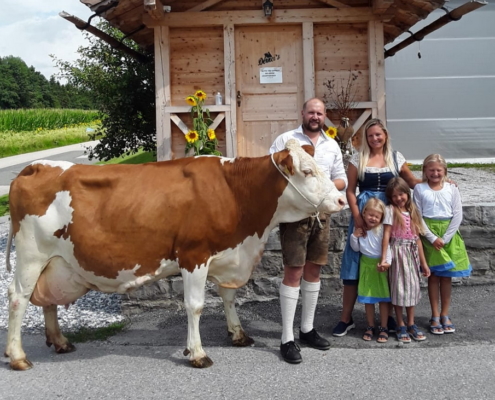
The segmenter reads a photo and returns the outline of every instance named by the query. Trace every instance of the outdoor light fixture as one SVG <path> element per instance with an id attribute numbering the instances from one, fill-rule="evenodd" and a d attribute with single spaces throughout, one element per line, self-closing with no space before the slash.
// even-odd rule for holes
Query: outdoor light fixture
<path id="1" fill-rule="evenodd" d="M 262 3 L 262 5 L 265 17 L 271 17 L 272 15 L 273 7 L 273 3 L 269 0 L 263 0 Z"/>

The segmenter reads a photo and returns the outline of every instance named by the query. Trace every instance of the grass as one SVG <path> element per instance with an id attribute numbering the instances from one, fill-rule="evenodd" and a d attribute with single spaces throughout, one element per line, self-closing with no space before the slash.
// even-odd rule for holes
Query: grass
<path id="1" fill-rule="evenodd" d="M 110 337 L 115 335 L 125 330 L 130 322 L 126 321 L 122 321 L 113 323 L 105 327 L 97 328 L 87 328 L 83 327 L 78 330 L 74 332 L 64 333 L 64 335 L 68 338 L 70 342 L 75 343 L 84 343 L 90 341 L 102 341 L 106 340 Z"/>
<path id="2" fill-rule="evenodd" d="M 0 132 L 0 158 L 22 154 L 64 146 L 74 144 L 85 142 L 90 140 L 88 135 L 87 128 L 96 129 L 98 124 L 95 122 L 91 124 L 82 124 L 81 126 L 51 130 L 42 130 L 35 132 Z"/>
<path id="3" fill-rule="evenodd" d="M 145 152 L 140 150 L 136 153 L 131 155 L 127 155 L 114 158 L 108 161 L 103 162 L 99 162 L 96 164 L 140 164 L 150 162 L 156 162 L 156 155 L 151 152 Z"/>
<path id="4" fill-rule="evenodd" d="M 3 216 L 9 214 L 9 196 L 7 195 L 2 195 L 4 196 L 0 196 L 0 216 Z"/>

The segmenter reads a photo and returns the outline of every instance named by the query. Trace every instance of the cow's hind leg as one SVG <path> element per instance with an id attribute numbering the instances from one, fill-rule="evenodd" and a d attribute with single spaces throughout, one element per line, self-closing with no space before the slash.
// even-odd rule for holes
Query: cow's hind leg
<path id="1" fill-rule="evenodd" d="M 71 344 L 67 338 L 61 333 L 58 321 L 57 312 L 57 305 L 52 305 L 48 306 L 44 306 L 43 310 L 45 321 L 45 325 L 46 343 L 49 348 L 53 344 L 56 352 L 60 354 L 64 353 L 68 353 L 76 350 L 75 346 Z"/>
<path id="2" fill-rule="evenodd" d="M 30 298 L 40 274 L 44 266 L 41 262 L 38 266 L 34 263 L 27 264 L 22 262 L 21 257 L 18 256 L 16 270 L 14 278 L 9 287 L 8 293 L 9 301 L 9 317 L 7 341 L 5 353 L 5 356 L 10 358 L 10 367 L 14 370 L 26 370 L 32 368 L 32 364 L 27 358 L 22 346 L 21 333 L 22 321 Z"/>
<path id="3" fill-rule="evenodd" d="M 254 344 L 254 340 L 247 335 L 246 334 L 243 329 L 240 321 L 237 314 L 235 306 L 235 299 L 236 289 L 231 289 L 225 288 L 218 286 L 218 292 L 223 300 L 224 308 L 227 321 L 227 325 L 229 334 L 232 335 L 232 345 L 241 347 L 250 346 Z"/>
<path id="4" fill-rule="evenodd" d="M 206 279 L 208 270 L 207 266 L 201 265 L 190 272 L 184 269 L 181 270 L 184 286 L 184 302 L 188 319 L 188 324 L 187 347 L 183 355 L 189 355 L 189 359 L 192 366 L 199 368 L 205 368 L 210 366 L 214 363 L 206 354 L 202 347 L 199 329 L 199 323 L 204 304 Z"/>

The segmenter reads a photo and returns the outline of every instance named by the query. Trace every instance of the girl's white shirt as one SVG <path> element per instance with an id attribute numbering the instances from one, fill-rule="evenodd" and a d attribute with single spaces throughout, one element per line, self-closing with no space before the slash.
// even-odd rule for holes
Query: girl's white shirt
<path id="1" fill-rule="evenodd" d="M 356 237 L 353 233 L 350 238 L 350 243 L 351 247 L 354 251 L 359 252 L 364 255 L 373 258 L 380 258 L 382 253 L 383 226 L 381 226 L 377 229 L 374 229 L 366 231 L 366 237 Z M 390 248 L 391 247 L 387 247 L 386 262 L 390 264 L 392 259 Z"/>
<path id="2" fill-rule="evenodd" d="M 426 181 L 415 186 L 413 194 L 413 199 L 423 218 L 442 219 L 449 219 L 451 220 L 448 228 L 442 238 L 445 244 L 448 244 L 459 228 L 462 221 L 462 205 L 460 193 L 456 185 L 445 182 L 441 190 L 432 190 Z M 438 238 L 425 226 L 426 231 L 425 236 L 431 244 Z"/>

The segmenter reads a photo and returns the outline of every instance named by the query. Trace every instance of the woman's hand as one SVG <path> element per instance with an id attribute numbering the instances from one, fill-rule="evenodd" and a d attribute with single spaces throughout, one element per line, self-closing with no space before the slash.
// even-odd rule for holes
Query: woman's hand
<path id="1" fill-rule="evenodd" d="M 361 229 L 363 232 L 363 237 L 366 237 L 366 234 L 367 226 L 361 215 L 358 215 L 358 216 L 354 218 L 354 225 L 356 229 Z"/>

